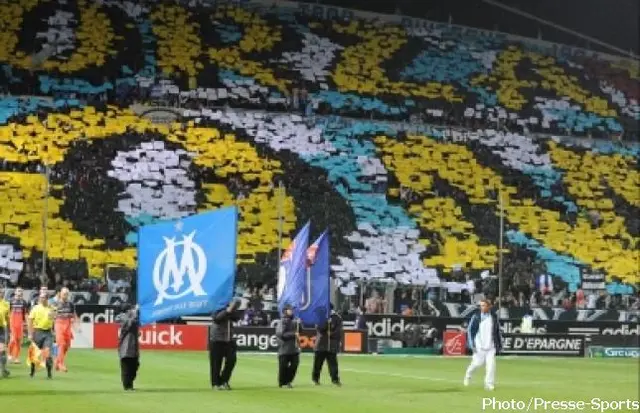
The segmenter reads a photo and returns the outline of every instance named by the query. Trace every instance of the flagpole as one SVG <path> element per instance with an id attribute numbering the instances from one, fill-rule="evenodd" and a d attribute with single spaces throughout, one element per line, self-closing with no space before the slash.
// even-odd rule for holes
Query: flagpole
<path id="1" fill-rule="evenodd" d="M 501 313 L 502 307 L 502 302 L 503 276 L 503 249 L 504 227 L 504 209 L 502 193 L 502 188 L 499 188 L 499 207 L 500 215 L 499 226 L 500 224 L 499 233 L 499 253 L 498 284 L 498 308 Z"/>
<path id="2" fill-rule="evenodd" d="M 46 274 L 48 246 L 47 234 L 48 230 L 48 218 L 49 206 L 50 184 L 50 175 L 51 171 L 49 166 L 45 164 L 45 177 L 44 200 L 43 223 L 43 238 L 42 261 L 42 267 L 41 271 L 43 279 L 46 279 Z"/>
<path id="3" fill-rule="evenodd" d="M 276 268 L 280 268 L 280 262 L 282 255 L 282 249 L 283 227 L 283 202 L 285 191 L 284 184 L 280 181 L 276 190 L 276 196 L 278 220 L 278 253 L 276 265 Z"/>

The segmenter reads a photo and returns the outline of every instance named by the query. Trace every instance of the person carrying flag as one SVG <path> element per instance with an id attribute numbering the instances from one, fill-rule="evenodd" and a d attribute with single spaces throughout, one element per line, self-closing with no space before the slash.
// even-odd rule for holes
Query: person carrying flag
<path id="1" fill-rule="evenodd" d="M 122 384 L 125 391 L 134 391 L 134 384 L 140 364 L 139 359 L 139 306 L 132 307 L 130 304 L 122 304 L 123 315 L 120 322 L 118 353 L 120 358 L 121 378 Z"/>
<path id="2" fill-rule="evenodd" d="M 285 305 L 282 317 L 276 328 L 276 336 L 278 339 L 278 360 L 279 364 L 278 377 L 278 383 L 280 388 L 284 387 L 291 388 L 296 375 L 299 363 L 299 356 L 300 352 L 299 343 L 299 322 L 293 319 L 293 308 L 289 305 Z"/>
<path id="3" fill-rule="evenodd" d="M 210 378 L 212 387 L 218 390 L 232 390 L 229 384 L 237 359 L 237 348 L 233 334 L 233 323 L 238 321 L 240 318 L 236 311 L 239 306 L 239 301 L 233 301 L 225 308 L 213 313 L 213 320 L 210 330 L 209 355 L 210 367 Z"/>
<path id="4" fill-rule="evenodd" d="M 68 370 L 65 363 L 66 356 L 70 348 L 73 337 L 73 333 L 72 329 L 78 322 L 75 306 L 69 299 L 70 294 L 68 288 L 62 288 L 59 293 L 58 299 L 55 305 L 56 312 L 55 321 L 55 334 L 58 351 L 55 363 L 55 369 L 60 371 L 67 372 Z"/>
<path id="5" fill-rule="evenodd" d="M 9 355 L 9 363 L 20 364 L 20 355 L 24 332 L 24 324 L 26 320 L 29 309 L 28 302 L 23 298 L 24 293 L 22 288 L 19 287 L 15 290 L 13 298 L 9 301 L 11 315 L 10 316 L 10 328 Z"/>
<path id="6" fill-rule="evenodd" d="M 305 279 L 308 273 L 306 263 L 310 226 L 310 222 L 307 222 L 284 252 L 281 258 L 281 263 L 278 279 L 278 308 L 282 316 L 276 330 L 279 343 L 278 355 L 279 359 L 279 369 L 278 379 L 279 387 L 291 388 L 299 363 L 299 322 L 294 320 L 294 312 L 299 312 L 302 302 L 304 293 Z"/>
<path id="7" fill-rule="evenodd" d="M 28 318 L 28 331 L 30 341 L 40 349 L 42 353 L 42 358 L 46 360 L 47 378 L 52 379 L 53 358 L 52 360 L 51 351 L 53 344 L 53 335 L 52 331 L 54 324 L 55 311 L 48 303 L 48 297 L 46 293 L 41 293 L 39 297 L 39 303 L 31 309 Z M 35 363 L 31 363 L 30 377 L 34 377 L 36 368 Z"/>
<path id="8" fill-rule="evenodd" d="M 10 375 L 7 369 L 7 347 L 6 345 L 8 337 L 8 330 L 10 321 L 9 317 L 10 311 L 10 305 L 4 298 L 4 288 L 0 286 L 0 374 L 5 378 Z"/>
<path id="9" fill-rule="evenodd" d="M 325 359 L 327 362 L 332 383 L 339 387 L 342 385 L 339 377 L 339 368 L 337 359 L 337 355 L 341 346 L 341 340 L 343 333 L 342 319 L 333 309 L 333 304 L 330 305 L 331 315 L 324 323 L 316 326 L 316 333 L 314 353 L 314 361 L 312 373 L 312 380 L 315 385 L 320 385 L 320 375 Z"/>
<path id="10" fill-rule="evenodd" d="M 340 348 L 342 337 L 342 320 L 338 314 L 331 311 L 333 307 L 330 303 L 330 261 L 329 232 L 325 230 L 307 250 L 307 274 L 303 297 L 298 315 L 304 324 L 315 325 L 317 331 L 315 344 L 314 361 L 312 375 L 313 382 L 318 386 L 323 363 L 327 361 L 332 382 L 337 386 L 341 385 L 338 369 L 337 354 Z"/>
<path id="11" fill-rule="evenodd" d="M 141 226 L 138 232 L 138 267 L 136 285 L 140 327 L 159 321 L 206 313 L 211 314 L 208 342 L 209 366 L 211 385 L 216 390 L 231 390 L 229 383 L 236 361 L 237 346 L 233 332 L 233 323 L 239 319 L 237 310 L 239 303 L 234 301 L 234 288 L 237 266 L 238 207 L 233 206 L 200 213 L 176 220 Z"/>

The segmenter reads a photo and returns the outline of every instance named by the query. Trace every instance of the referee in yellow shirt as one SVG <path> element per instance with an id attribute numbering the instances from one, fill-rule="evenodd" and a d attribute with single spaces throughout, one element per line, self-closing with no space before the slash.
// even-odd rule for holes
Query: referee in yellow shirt
<path id="1" fill-rule="evenodd" d="M 4 298 L 4 288 L 0 285 L 0 369 L 1 375 L 5 378 L 9 376 L 9 372 L 6 367 L 7 363 L 7 346 L 9 334 L 9 328 L 10 306 L 8 302 Z"/>
<path id="2" fill-rule="evenodd" d="M 51 354 L 51 350 L 53 343 L 53 335 L 52 331 L 54 323 L 55 314 L 55 310 L 48 302 L 48 298 L 46 293 L 41 293 L 37 305 L 33 307 L 28 316 L 28 329 L 30 341 L 36 345 L 41 350 L 43 358 L 46 360 L 47 378 L 51 380 L 52 374 L 53 360 Z M 32 363 L 30 375 L 32 378 L 35 374 L 36 366 Z"/>

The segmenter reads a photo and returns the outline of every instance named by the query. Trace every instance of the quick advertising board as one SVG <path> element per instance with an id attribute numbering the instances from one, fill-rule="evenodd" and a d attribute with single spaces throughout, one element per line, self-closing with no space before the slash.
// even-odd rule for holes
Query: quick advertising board
<path id="1" fill-rule="evenodd" d="M 139 338 L 140 348 L 154 350 L 182 350 L 203 351 L 207 349 L 208 343 L 208 331 L 206 327 L 200 326 L 193 326 L 174 324 L 152 324 L 140 328 Z M 119 333 L 119 324 L 101 323 L 94 324 L 94 348 L 99 349 L 114 349 L 118 347 Z"/>

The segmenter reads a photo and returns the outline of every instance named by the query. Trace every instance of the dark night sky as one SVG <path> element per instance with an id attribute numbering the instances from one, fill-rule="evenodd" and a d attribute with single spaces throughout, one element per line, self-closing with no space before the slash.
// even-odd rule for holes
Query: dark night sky
<path id="1" fill-rule="evenodd" d="M 639 38 L 640 0 L 500 0 L 501 2 L 528 12 L 537 16 L 590 36 L 626 50 L 633 50 L 636 54 L 640 53 Z"/>
<path id="2" fill-rule="evenodd" d="M 537 37 L 539 32 L 545 40 L 603 51 L 614 54 L 619 54 L 570 35 L 487 4 L 480 0 L 299 0 L 308 3 L 318 3 L 348 8 L 392 14 L 398 11 L 405 15 L 437 21 L 446 22 L 452 15 L 453 23 L 520 35 L 527 37 Z M 505 4 L 535 15 L 541 18 L 605 42 L 626 51 L 632 50 L 636 55 L 640 54 L 639 36 L 640 0 L 498 0 Z"/>

